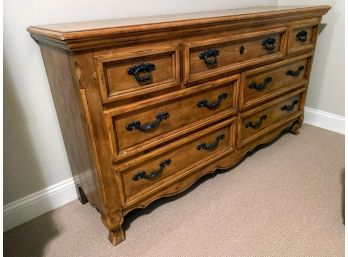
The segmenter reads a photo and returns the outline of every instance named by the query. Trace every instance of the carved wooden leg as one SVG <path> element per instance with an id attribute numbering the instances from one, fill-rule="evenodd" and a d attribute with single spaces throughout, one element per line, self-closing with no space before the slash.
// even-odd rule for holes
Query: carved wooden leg
<path id="1" fill-rule="evenodd" d="M 125 239 L 125 234 L 122 228 L 123 219 L 121 211 L 116 211 L 112 213 L 110 213 L 107 215 L 102 212 L 102 220 L 104 224 L 105 224 L 109 231 L 108 239 L 113 245 L 117 245 Z"/>
<path id="2" fill-rule="evenodd" d="M 121 225 L 111 230 L 109 230 L 109 234 L 108 238 L 109 240 L 114 246 L 118 244 L 124 240 L 125 238 L 125 234 L 123 230 Z"/>
<path id="3" fill-rule="evenodd" d="M 302 127 L 303 121 L 303 117 L 304 119 L 303 115 L 301 116 L 300 116 L 298 120 L 295 121 L 291 127 L 290 132 L 295 135 L 301 134 L 300 133 L 299 129 Z"/>

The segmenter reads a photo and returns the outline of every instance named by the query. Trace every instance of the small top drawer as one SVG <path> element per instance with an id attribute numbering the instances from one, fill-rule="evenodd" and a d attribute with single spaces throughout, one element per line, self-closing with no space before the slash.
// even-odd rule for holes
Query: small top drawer
<path id="1" fill-rule="evenodd" d="M 169 46 L 163 45 L 150 46 L 133 48 L 131 50 L 113 50 L 95 54 L 95 58 L 97 67 L 97 71 L 102 98 L 104 103 L 149 93 L 160 90 L 180 84 L 180 69 L 179 48 L 175 45 Z"/>
<path id="2" fill-rule="evenodd" d="M 288 44 L 288 54 L 290 54 L 299 52 L 312 50 L 314 48 L 316 39 L 318 23 L 318 21 L 311 21 L 313 22 L 309 22 L 298 24 L 292 25 L 290 29 Z"/>
<path id="3" fill-rule="evenodd" d="M 235 35 L 216 35 L 210 39 L 192 41 L 185 44 L 184 65 L 184 82 L 187 83 L 228 72 L 252 65 L 264 62 L 283 58 L 286 46 L 285 41 L 286 28 L 282 27 L 276 29 L 253 32 Z"/>

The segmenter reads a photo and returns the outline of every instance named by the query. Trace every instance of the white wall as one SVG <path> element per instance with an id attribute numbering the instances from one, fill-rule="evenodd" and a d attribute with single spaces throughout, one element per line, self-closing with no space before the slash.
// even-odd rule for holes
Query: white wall
<path id="1" fill-rule="evenodd" d="M 235 1 L 223 0 L 179 0 L 173 1 L 147 0 L 146 5 L 143 0 L 122 1 L 108 0 L 77 0 L 73 1 L 69 0 L 52 1 L 48 0 L 34 0 L 30 1 L 14 0 L 4 0 L 4 7 L 4 203 L 6 204 L 68 178 L 71 174 L 60 130 L 39 49 L 26 31 L 26 27 L 30 25 L 87 20 L 176 13 L 193 12 L 198 11 L 236 8 L 265 5 L 277 5 L 277 0 L 258 1 L 252 0 Z"/>
<path id="2" fill-rule="evenodd" d="M 324 16 L 323 15 L 322 23 L 326 24 L 318 38 L 316 49 L 307 98 L 306 106 L 323 111 L 339 115 L 344 116 L 344 64 L 345 66 L 344 55 L 345 48 L 344 41 L 344 0 L 279 0 L 279 5 L 285 6 L 288 5 L 329 5 L 333 8 Z"/>

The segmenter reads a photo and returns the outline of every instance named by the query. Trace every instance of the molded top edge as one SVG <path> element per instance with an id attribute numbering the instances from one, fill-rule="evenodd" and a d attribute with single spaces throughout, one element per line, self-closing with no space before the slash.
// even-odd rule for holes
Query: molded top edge
<path id="1" fill-rule="evenodd" d="M 268 18 L 290 15 L 297 15 L 304 13 L 313 13 L 313 15 L 324 15 L 331 7 L 327 5 L 319 6 L 276 6 L 249 8 L 191 13 L 179 14 L 133 18 L 126 18 L 105 20 L 54 24 L 35 26 L 31 26 L 26 29 L 32 34 L 61 41 L 119 34 L 137 32 L 149 30 L 172 28 L 187 26 L 203 25 L 209 23 L 229 22 L 270 17 Z"/>

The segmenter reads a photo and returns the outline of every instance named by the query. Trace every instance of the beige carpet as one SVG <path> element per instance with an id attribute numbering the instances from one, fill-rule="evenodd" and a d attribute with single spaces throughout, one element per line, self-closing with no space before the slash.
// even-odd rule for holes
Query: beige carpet
<path id="1" fill-rule="evenodd" d="M 218 174 L 210 179 L 202 179 L 188 193 L 156 202 L 146 209 L 137 211 L 128 215 L 125 222 L 126 240 L 114 248 L 107 240 L 107 232 L 100 220 L 99 214 L 89 205 L 82 206 L 77 200 L 52 212 L 42 216 L 5 234 L 4 239 L 5 257 L 43 256 L 76 257 L 136 256 L 147 257 L 210 257 L 217 256 L 240 257 L 286 256 L 325 257 L 344 256 L 344 226 L 342 222 L 342 210 L 344 159 L 344 136 L 310 126 L 305 125 L 300 135 L 296 136 L 287 134 L 270 146 L 255 153 L 231 171 Z"/>

